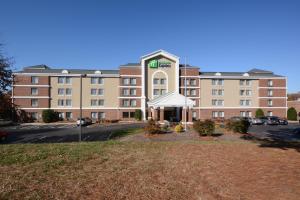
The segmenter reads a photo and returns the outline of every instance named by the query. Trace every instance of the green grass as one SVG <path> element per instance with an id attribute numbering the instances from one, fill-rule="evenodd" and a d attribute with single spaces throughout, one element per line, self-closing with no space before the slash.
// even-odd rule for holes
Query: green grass
<path id="1" fill-rule="evenodd" d="M 126 136 L 135 134 L 140 133 L 144 131 L 142 128 L 130 128 L 132 129 L 120 130 L 114 132 L 110 135 L 110 139 L 114 139 Z"/>

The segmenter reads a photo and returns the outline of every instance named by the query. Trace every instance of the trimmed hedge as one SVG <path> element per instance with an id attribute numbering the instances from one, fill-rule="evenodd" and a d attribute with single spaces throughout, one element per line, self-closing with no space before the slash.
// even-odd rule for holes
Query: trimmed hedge
<path id="1" fill-rule="evenodd" d="M 264 116 L 264 111 L 261 109 L 257 109 L 256 112 L 256 116 L 255 114 L 256 118 L 264 117 L 265 115 Z"/>
<path id="2" fill-rule="evenodd" d="M 45 123 L 47 123 L 59 121 L 59 116 L 58 112 L 54 112 L 56 111 L 49 109 L 47 110 L 43 110 L 42 114 L 42 118 Z"/>
<path id="3" fill-rule="evenodd" d="M 201 136 L 209 136 L 213 134 L 215 129 L 215 122 L 211 120 L 207 120 L 203 121 L 198 120 L 194 122 L 193 125 L 194 130 Z"/>
<path id="4" fill-rule="evenodd" d="M 247 133 L 250 126 L 250 125 L 249 121 L 245 119 L 242 119 L 237 121 L 235 120 L 228 120 L 226 124 L 226 129 L 229 130 L 233 131 L 233 132 L 246 134 Z"/>
<path id="5" fill-rule="evenodd" d="M 297 112 L 295 108 L 294 107 L 290 107 L 292 108 L 289 108 L 287 112 L 287 116 L 288 120 L 295 121 L 297 121 Z"/>
<path id="6" fill-rule="evenodd" d="M 150 119 L 144 129 L 145 131 L 145 133 L 150 134 L 158 134 L 162 132 L 160 127 L 159 123 L 158 123 L 152 119 Z"/>

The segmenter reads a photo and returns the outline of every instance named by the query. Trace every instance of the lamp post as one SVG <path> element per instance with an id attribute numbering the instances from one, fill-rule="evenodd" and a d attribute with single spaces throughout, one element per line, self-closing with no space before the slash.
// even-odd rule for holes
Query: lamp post
<path id="1" fill-rule="evenodd" d="M 184 121 L 185 119 L 185 124 L 184 128 L 186 132 L 187 130 L 187 90 L 186 75 L 187 77 L 186 72 L 186 56 L 185 58 L 185 74 L 184 78 L 185 76 L 184 80 L 184 84 L 185 92 L 184 91 L 185 95 L 185 106 L 184 110 L 185 108 L 184 114 L 185 112 L 185 116 L 183 117 L 185 117 Z"/>
<path id="2" fill-rule="evenodd" d="M 79 142 L 81 142 L 82 138 L 82 78 L 86 76 L 86 74 L 81 74 L 80 77 L 80 120 L 79 127 L 80 125 L 79 138 Z"/>

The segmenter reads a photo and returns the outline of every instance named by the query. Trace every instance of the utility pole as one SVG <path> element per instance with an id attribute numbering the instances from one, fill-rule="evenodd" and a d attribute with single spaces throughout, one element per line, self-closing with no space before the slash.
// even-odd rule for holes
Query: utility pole
<path id="1" fill-rule="evenodd" d="M 184 91 L 185 95 L 185 106 L 184 110 L 185 108 L 184 114 L 185 112 L 185 124 L 184 128 L 186 132 L 187 130 L 187 88 L 186 75 L 187 77 L 186 70 L 186 56 L 185 58 L 185 74 L 184 83 L 185 93 Z"/>
<path id="2" fill-rule="evenodd" d="M 85 74 L 81 74 L 80 77 L 80 120 L 79 127 L 80 125 L 79 138 L 79 142 L 81 142 L 82 134 L 82 78 L 84 75 Z"/>

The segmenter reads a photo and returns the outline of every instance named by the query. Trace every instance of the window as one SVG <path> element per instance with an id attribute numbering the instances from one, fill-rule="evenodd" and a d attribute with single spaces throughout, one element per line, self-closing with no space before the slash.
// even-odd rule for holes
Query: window
<path id="1" fill-rule="evenodd" d="M 129 105 L 130 101 L 128 100 L 123 100 L 123 106 L 125 107 L 129 107 Z"/>
<path id="2" fill-rule="evenodd" d="M 215 99 L 212 100 L 212 105 L 215 106 L 217 105 L 217 100 Z"/>
<path id="3" fill-rule="evenodd" d="M 128 96 L 129 94 L 129 89 L 123 89 L 123 94 L 124 96 Z"/>
<path id="4" fill-rule="evenodd" d="M 224 104 L 224 100 L 220 100 L 214 99 L 212 101 L 212 105 L 215 106 L 223 106 Z"/>
<path id="5" fill-rule="evenodd" d="M 212 113 L 212 117 L 215 118 L 224 118 L 224 116 L 225 116 L 223 111 L 213 111 Z"/>
<path id="6" fill-rule="evenodd" d="M 104 101 L 105 100 L 101 99 L 99 100 L 98 101 L 98 105 L 100 106 L 104 106 Z"/>
<path id="7" fill-rule="evenodd" d="M 213 111 L 212 113 L 212 117 L 215 118 L 219 117 L 218 116 L 218 112 L 217 111 Z"/>
<path id="8" fill-rule="evenodd" d="M 188 85 L 186 86 L 190 85 L 190 81 L 191 80 L 187 79 L 185 81 L 186 84 L 184 85 Z"/>
<path id="9" fill-rule="evenodd" d="M 216 89 L 212 89 L 212 95 L 215 96 L 218 94 L 218 90 Z"/>
<path id="10" fill-rule="evenodd" d="M 30 115 L 33 120 L 37 120 L 38 118 L 38 113 L 36 112 L 31 112 Z"/>
<path id="11" fill-rule="evenodd" d="M 186 91 L 186 96 L 189 96 L 190 94 L 190 90 L 188 88 Z"/>
<path id="12" fill-rule="evenodd" d="M 97 95 L 97 89 L 93 89 L 95 88 L 91 89 L 91 95 Z"/>
<path id="13" fill-rule="evenodd" d="M 64 77 L 58 77 L 58 82 L 59 84 L 63 84 L 64 82 Z"/>
<path id="14" fill-rule="evenodd" d="M 251 80 L 246 80 L 246 85 L 249 86 L 251 85 Z"/>
<path id="15" fill-rule="evenodd" d="M 252 117 L 252 112 L 250 111 L 241 111 L 240 114 L 241 117 Z"/>
<path id="16" fill-rule="evenodd" d="M 273 80 L 268 80 L 268 86 L 271 86 L 269 87 L 273 86 Z"/>
<path id="17" fill-rule="evenodd" d="M 196 89 L 191 89 L 190 92 L 192 96 L 196 96 Z"/>
<path id="18" fill-rule="evenodd" d="M 39 80 L 38 77 L 34 76 L 32 76 L 31 79 L 31 83 L 34 84 L 38 84 Z"/>
<path id="19" fill-rule="evenodd" d="M 62 88 L 58 88 L 58 95 L 64 95 L 64 89 Z"/>
<path id="20" fill-rule="evenodd" d="M 267 116 L 273 116 L 273 112 L 272 111 L 268 111 L 267 114 Z"/>
<path id="21" fill-rule="evenodd" d="M 105 119 L 105 113 L 103 112 L 99 112 L 98 115 L 99 119 Z"/>
<path id="22" fill-rule="evenodd" d="M 136 100 L 131 100 L 130 103 L 131 106 L 134 107 L 135 107 L 137 103 Z"/>
<path id="23" fill-rule="evenodd" d="M 38 89 L 36 88 L 31 88 L 31 95 L 38 95 Z"/>
<path id="24" fill-rule="evenodd" d="M 102 84 L 100 85 L 104 84 L 104 79 L 102 78 L 98 78 L 98 84 Z"/>
<path id="25" fill-rule="evenodd" d="M 224 79 L 212 79 L 212 85 L 218 85 L 223 86 L 224 84 Z"/>
<path id="26" fill-rule="evenodd" d="M 68 120 L 73 118 L 72 112 L 66 112 L 66 119 Z"/>
<path id="27" fill-rule="evenodd" d="M 96 112 L 91 112 L 91 118 L 94 119 L 98 119 L 98 113 Z"/>
<path id="28" fill-rule="evenodd" d="M 222 89 L 220 90 L 218 90 L 218 94 L 219 96 L 223 96 L 224 94 L 224 90 Z"/>
<path id="29" fill-rule="evenodd" d="M 128 78 L 124 78 L 123 81 L 123 85 L 129 85 L 130 83 L 130 79 Z"/>
<path id="30" fill-rule="evenodd" d="M 72 95 L 72 89 L 70 88 L 66 88 L 66 95 Z"/>
<path id="31" fill-rule="evenodd" d="M 218 85 L 222 85 L 223 87 L 224 83 L 224 80 L 223 79 L 219 79 L 218 81 Z"/>
<path id="32" fill-rule="evenodd" d="M 269 97 L 273 96 L 273 90 L 269 89 L 268 91 L 268 95 Z"/>
<path id="33" fill-rule="evenodd" d="M 66 99 L 66 106 L 72 106 L 72 100 L 70 99 Z"/>
<path id="34" fill-rule="evenodd" d="M 62 119 L 64 119 L 64 113 L 62 112 L 57 113 L 59 114 L 59 118 Z"/>
<path id="35" fill-rule="evenodd" d="M 154 78 L 153 80 L 153 84 L 156 85 L 158 85 L 159 81 L 159 79 L 158 78 Z"/>
<path id="36" fill-rule="evenodd" d="M 240 96 L 244 96 L 245 94 L 245 90 L 240 90 Z"/>
<path id="37" fill-rule="evenodd" d="M 217 85 L 217 80 L 216 79 L 212 79 L 212 85 Z"/>
<path id="38" fill-rule="evenodd" d="M 58 99 L 58 106 L 64 106 L 64 100 L 62 99 Z"/>
<path id="39" fill-rule="evenodd" d="M 34 107 L 38 107 L 38 99 L 31 99 L 31 106 Z"/>
<path id="40" fill-rule="evenodd" d="M 130 81 L 131 86 L 132 85 L 136 85 L 136 78 L 131 78 Z"/>
<path id="41" fill-rule="evenodd" d="M 91 102 L 91 106 L 97 106 L 98 105 L 98 101 L 94 99 L 92 99 Z"/>
<path id="42" fill-rule="evenodd" d="M 194 122 L 197 118 L 197 113 L 198 112 L 194 111 L 192 113 L 192 119 Z"/>
<path id="43" fill-rule="evenodd" d="M 129 118 L 129 112 L 123 112 L 122 115 L 123 118 Z"/>
<path id="44" fill-rule="evenodd" d="M 224 104 L 224 100 L 218 100 L 218 106 L 223 106 Z"/>
<path id="45" fill-rule="evenodd" d="M 269 99 L 268 102 L 268 106 L 272 106 L 273 104 L 273 100 Z"/>
<path id="46" fill-rule="evenodd" d="M 136 94 L 136 89 L 130 89 L 130 94 L 131 96 L 135 96 Z"/>
<path id="47" fill-rule="evenodd" d="M 135 114 L 135 112 L 130 112 L 129 115 L 130 113 L 130 118 L 134 118 Z"/>
<path id="48" fill-rule="evenodd" d="M 98 78 L 94 77 L 91 77 L 91 84 L 97 84 L 98 82 Z"/>
<path id="49" fill-rule="evenodd" d="M 165 85 L 166 83 L 166 79 L 164 78 L 162 79 L 160 79 L 160 83 L 161 85 Z"/>
<path id="50" fill-rule="evenodd" d="M 243 86 L 245 84 L 245 80 L 240 80 L 240 86 Z"/>
<path id="51" fill-rule="evenodd" d="M 240 100 L 240 105 L 243 106 L 250 106 L 251 104 L 251 100 Z"/>
<path id="52" fill-rule="evenodd" d="M 190 79 L 190 85 L 195 86 L 196 86 L 196 79 Z"/>
<path id="53" fill-rule="evenodd" d="M 104 89 L 98 89 L 98 95 L 104 95 Z"/>
<path id="54" fill-rule="evenodd" d="M 251 100 L 246 100 L 246 106 L 250 106 L 251 104 Z"/>
<path id="55" fill-rule="evenodd" d="M 218 115 L 220 118 L 224 118 L 224 112 L 223 111 L 219 111 L 218 114 Z"/>
<path id="56" fill-rule="evenodd" d="M 166 89 L 161 89 L 161 95 L 167 94 L 166 93 Z"/>
<path id="57" fill-rule="evenodd" d="M 246 96 L 251 96 L 252 95 L 252 91 L 250 90 L 246 90 Z"/>
<path id="58" fill-rule="evenodd" d="M 154 88 L 153 93 L 155 96 L 159 95 L 159 89 L 155 89 Z"/>
<path id="59" fill-rule="evenodd" d="M 66 84 L 71 84 L 72 82 L 72 81 L 71 77 L 66 77 L 65 80 Z"/>

